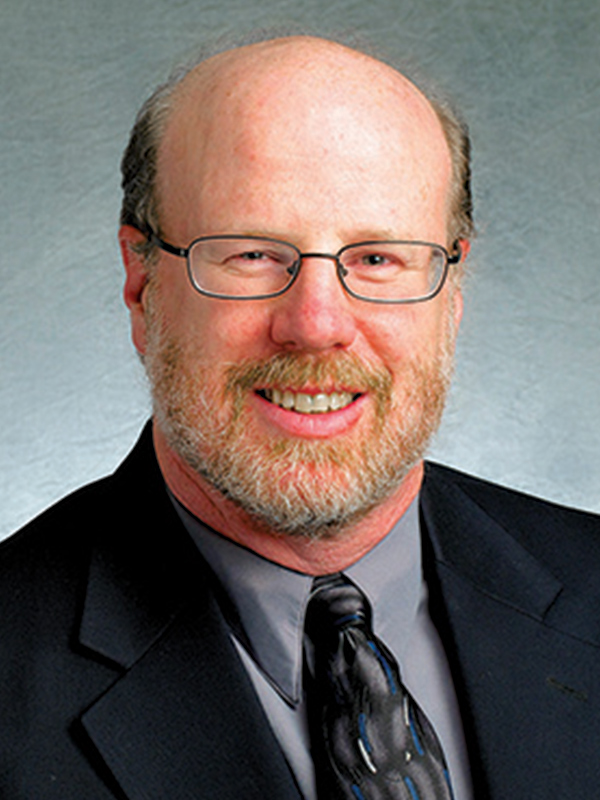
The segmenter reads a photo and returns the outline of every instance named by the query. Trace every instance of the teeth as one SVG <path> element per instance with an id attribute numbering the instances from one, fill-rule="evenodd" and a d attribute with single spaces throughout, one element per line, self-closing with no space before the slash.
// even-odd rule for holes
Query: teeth
<path id="1" fill-rule="evenodd" d="M 296 396 L 294 409 L 299 412 L 307 414 L 313 412 L 313 398 L 309 395 L 300 393 L 296 395 Z"/>
<path id="2" fill-rule="evenodd" d="M 318 394 L 312 397 L 312 409 L 313 413 L 325 413 L 329 410 L 330 406 L 330 400 L 327 394 Z"/>
<path id="3" fill-rule="evenodd" d="M 288 391 L 283 392 L 283 397 L 281 403 L 280 403 L 284 408 L 289 410 L 293 408 L 295 403 L 295 398 L 292 392 Z"/>
<path id="4" fill-rule="evenodd" d="M 330 406 L 332 410 L 337 410 L 341 408 L 345 405 L 348 405 L 344 398 L 348 395 L 346 394 L 348 393 L 340 394 L 335 393 L 330 396 Z"/>
<path id="5" fill-rule="evenodd" d="M 352 403 L 353 395 L 348 392 L 334 392 L 330 394 L 321 393 L 314 395 L 303 393 L 294 393 L 288 390 L 283 392 L 277 389 L 265 389 L 262 394 L 273 403 L 288 410 L 293 410 L 298 413 L 309 414 L 318 414 L 341 409 Z"/>

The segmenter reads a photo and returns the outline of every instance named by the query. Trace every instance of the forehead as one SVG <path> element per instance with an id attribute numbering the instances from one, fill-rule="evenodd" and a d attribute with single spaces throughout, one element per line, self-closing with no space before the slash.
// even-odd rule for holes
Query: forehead
<path id="1" fill-rule="evenodd" d="M 450 175 L 450 156 L 437 116 L 425 98 L 408 80 L 382 63 L 354 51 L 319 40 L 301 39 L 272 42 L 232 51 L 205 62 L 185 79 L 176 92 L 159 159 L 159 194 L 167 209 L 177 197 L 189 203 L 235 202 L 236 196 L 269 193 L 269 186 L 275 184 L 292 192 L 311 192 L 319 202 L 345 200 L 368 180 L 375 182 L 383 194 L 402 185 L 405 194 L 424 196 L 446 191 Z"/>

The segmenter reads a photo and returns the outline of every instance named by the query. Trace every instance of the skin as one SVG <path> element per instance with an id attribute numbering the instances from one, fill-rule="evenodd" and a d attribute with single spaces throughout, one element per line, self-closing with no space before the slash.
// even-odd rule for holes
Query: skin
<path id="1" fill-rule="evenodd" d="M 334 252 L 349 242 L 380 238 L 424 240 L 447 245 L 448 191 L 451 169 L 449 153 L 439 122 L 424 96 L 398 72 L 368 57 L 333 43 L 308 37 L 293 37 L 241 48 L 214 57 L 193 71 L 178 89 L 158 160 L 162 233 L 166 239 L 183 247 L 200 235 L 222 233 L 258 234 L 288 240 L 305 252 Z M 286 295 L 266 301 L 240 302 L 209 299 L 193 291 L 182 260 L 161 252 L 151 289 L 164 323 L 183 346 L 189 364 L 211 377 L 218 406 L 225 366 L 284 352 L 306 353 L 318 358 L 344 351 L 390 372 L 394 396 L 403 397 L 404 364 L 411 359 L 434 360 L 451 328 L 458 329 L 462 311 L 461 290 L 449 280 L 435 300 L 414 305 L 376 306 L 350 298 L 340 285 L 331 262 L 314 258 L 304 260 L 300 277 Z M 170 447 L 161 428 L 155 424 L 155 448 L 166 483 L 183 504 L 214 529 L 278 563 L 314 575 L 346 569 L 385 536 L 419 492 L 423 473 L 422 462 L 415 464 L 395 491 L 362 519 L 328 540 L 311 541 L 283 536 L 262 527 L 213 488 Z M 368 393 L 345 411 L 316 416 L 283 412 L 249 391 L 243 408 L 258 444 L 280 437 L 339 440 L 352 447 L 372 430 L 376 403 Z M 134 345 L 143 356 L 148 346 L 148 270 L 132 247 L 144 237 L 136 230 L 124 225 L 119 234 L 126 271 L 125 300 L 130 311 Z M 337 387 L 281 387 L 312 392 Z"/>

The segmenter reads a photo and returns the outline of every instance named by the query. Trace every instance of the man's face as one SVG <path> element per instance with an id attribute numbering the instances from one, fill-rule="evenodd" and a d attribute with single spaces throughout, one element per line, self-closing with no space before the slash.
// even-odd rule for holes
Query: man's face
<path id="1" fill-rule="evenodd" d="M 420 457 L 439 420 L 451 370 L 454 335 L 460 314 L 460 299 L 449 283 L 435 300 L 412 305 L 375 305 L 349 297 L 340 284 L 332 261 L 308 257 L 294 286 L 282 297 L 253 301 L 232 301 L 206 298 L 191 288 L 183 260 L 162 253 L 147 295 L 145 363 L 152 383 L 157 424 L 182 463 L 269 529 L 293 535 L 324 536 L 356 521 L 393 492 Z M 420 97 L 387 78 L 375 84 L 340 67 L 340 86 L 332 77 L 333 64 L 316 66 L 301 75 L 288 62 L 261 70 L 251 85 L 242 80 L 243 68 L 227 76 L 228 91 L 189 92 L 176 108 L 164 141 L 159 165 L 162 233 L 167 240 L 184 247 L 201 234 L 251 234 L 288 240 L 305 252 L 333 253 L 351 242 L 386 238 L 446 242 L 449 157 L 437 122 Z"/>

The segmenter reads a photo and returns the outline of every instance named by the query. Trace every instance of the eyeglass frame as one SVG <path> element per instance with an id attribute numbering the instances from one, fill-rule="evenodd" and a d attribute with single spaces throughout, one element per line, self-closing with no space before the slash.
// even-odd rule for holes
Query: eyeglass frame
<path id="1" fill-rule="evenodd" d="M 446 282 L 450 266 L 461 262 L 462 250 L 458 239 L 453 242 L 453 255 L 443 246 L 436 243 L 418 240 L 367 240 L 345 245 L 335 254 L 312 252 L 304 253 L 292 243 L 271 237 L 237 234 L 216 234 L 198 237 L 191 242 L 187 248 L 178 247 L 159 237 L 152 229 L 147 227 L 147 235 L 149 242 L 165 252 L 186 260 L 187 274 L 193 288 L 202 295 L 216 299 L 244 301 L 270 299 L 281 296 L 290 289 L 298 278 L 304 258 L 319 258 L 334 261 L 336 265 L 336 272 L 343 289 L 352 297 L 361 301 L 379 304 L 407 305 L 432 300 L 441 292 Z M 264 241 L 289 247 L 297 253 L 298 259 L 293 263 L 297 267 L 289 282 L 283 289 L 267 294 L 238 296 L 213 293 L 200 287 L 194 279 L 190 256 L 193 247 L 200 242 L 223 239 L 234 240 Z M 343 273 L 347 271 L 339 257 L 348 249 L 365 245 L 384 245 L 386 244 L 400 244 L 428 246 L 440 250 L 444 255 L 444 270 L 436 289 L 423 297 L 399 299 L 370 298 L 357 294 L 345 282 Z"/>

